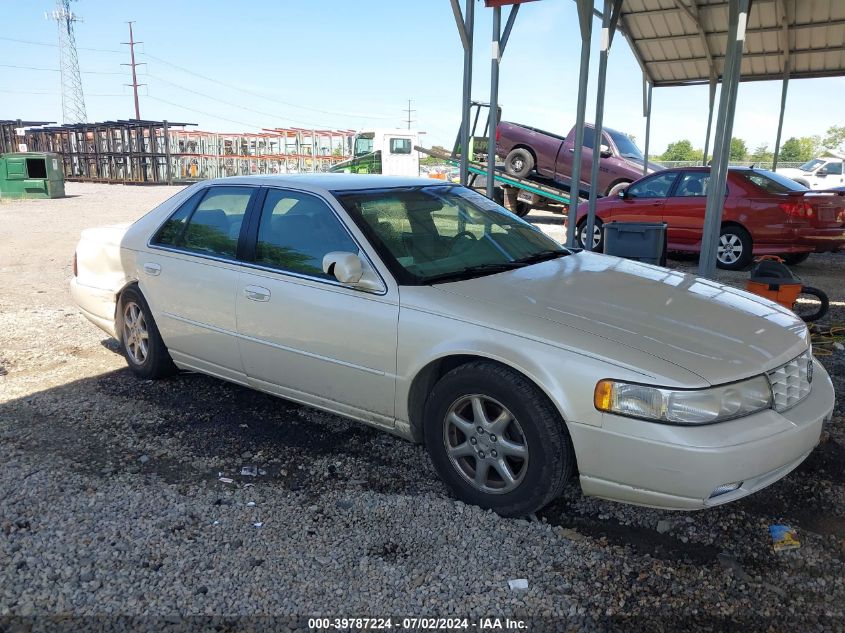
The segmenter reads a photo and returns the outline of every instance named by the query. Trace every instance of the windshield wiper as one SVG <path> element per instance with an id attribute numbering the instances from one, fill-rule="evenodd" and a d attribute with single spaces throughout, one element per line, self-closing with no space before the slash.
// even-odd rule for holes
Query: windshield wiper
<path id="1" fill-rule="evenodd" d="M 455 281 L 474 277 L 480 275 L 501 272 L 524 266 L 526 264 L 522 262 L 499 262 L 472 266 L 459 270 L 431 276 L 424 279 L 425 284 L 439 283 L 449 281 Z"/>
<path id="2" fill-rule="evenodd" d="M 543 250 L 526 257 L 518 259 L 513 263 L 530 264 L 566 256 L 572 253 L 567 249 L 546 249 L 548 250 Z"/>

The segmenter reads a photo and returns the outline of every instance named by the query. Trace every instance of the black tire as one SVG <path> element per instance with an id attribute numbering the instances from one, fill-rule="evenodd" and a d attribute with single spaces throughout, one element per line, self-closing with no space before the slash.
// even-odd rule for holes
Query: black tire
<path id="1" fill-rule="evenodd" d="M 164 344 L 147 303 L 139 289 L 133 286 L 126 289 L 121 293 L 116 322 L 119 337 L 124 356 L 131 371 L 141 379 L 157 379 L 172 375 L 177 370 Z M 146 331 L 146 352 L 138 341 L 141 330 Z M 133 321 L 141 324 L 140 329 L 132 325 Z M 134 315 L 140 315 L 140 323 Z"/>
<path id="2" fill-rule="evenodd" d="M 547 397 L 528 379 L 507 367 L 487 361 L 478 361 L 461 366 L 442 377 L 435 386 L 426 404 L 424 424 L 425 444 L 437 472 L 454 494 L 464 502 L 493 510 L 506 517 L 525 516 L 538 510 L 560 495 L 566 482 L 575 469 L 575 455 L 565 423 Z M 459 420 L 470 427 L 471 436 L 456 433 L 458 426 L 447 421 L 451 411 L 466 400 L 470 400 Z M 490 420 L 485 415 L 496 418 L 506 408 L 513 418 L 503 428 L 501 437 L 494 436 L 496 419 Z M 480 422 L 487 433 L 475 433 L 478 422 L 473 402 L 477 397 L 484 401 L 485 418 Z M 486 461 L 489 474 L 480 487 L 470 482 L 470 476 L 478 475 L 478 463 Z M 472 454 L 454 458 L 450 457 L 447 446 L 453 439 Z M 508 457 L 513 446 L 524 448 L 527 452 L 525 459 Z M 502 462 L 506 462 L 508 472 L 515 477 L 511 485 L 500 475 Z M 497 456 L 496 446 L 503 453 Z M 509 447 L 507 456 L 503 449 Z"/>
<path id="3" fill-rule="evenodd" d="M 781 256 L 784 260 L 786 264 L 791 266 L 798 265 L 802 263 L 807 260 L 811 253 L 806 252 L 804 253 L 795 253 L 785 254 Z"/>
<path id="4" fill-rule="evenodd" d="M 505 168 L 507 173 L 520 178 L 526 177 L 534 169 L 535 161 L 533 156 L 526 148 L 515 148 L 507 156 L 505 160 Z"/>
<path id="5" fill-rule="evenodd" d="M 623 181 L 613 184 L 609 189 L 606 194 L 607 197 L 613 197 L 617 196 L 619 192 L 628 187 L 632 183 L 628 181 Z"/>
<path id="6" fill-rule="evenodd" d="M 603 233 L 602 229 L 603 223 L 599 218 L 595 218 L 594 231 L 594 236 L 597 229 L 598 233 L 598 241 L 594 245 L 592 249 L 595 252 L 603 252 L 604 245 L 603 240 Z M 585 217 L 577 226 L 577 230 L 576 239 L 581 248 L 586 248 L 585 241 L 585 234 L 587 221 Z"/>
<path id="7" fill-rule="evenodd" d="M 717 250 L 717 267 L 727 270 L 741 270 L 745 268 L 751 263 L 753 256 L 753 250 L 752 238 L 746 229 L 737 225 L 726 225 L 721 228 Z"/>
<path id="8" fill-rule="evenodd" d="M 517 201 L 516 206 L 514 212 L 518 217 L 524 217 L 528 215 L 532 207 L 527 202 Z"/>

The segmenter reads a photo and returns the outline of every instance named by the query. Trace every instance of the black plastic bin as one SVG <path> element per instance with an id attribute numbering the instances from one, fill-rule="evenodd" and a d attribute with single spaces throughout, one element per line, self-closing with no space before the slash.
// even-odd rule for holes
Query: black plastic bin
<path id="1" fill-rule="evenodd" d="M 662 266 L 666 265 L 667 239 L 667 223 L 658 223 L 620 222 L 616 221 L 603 224 L 604 253 L 624 258 Z"/>

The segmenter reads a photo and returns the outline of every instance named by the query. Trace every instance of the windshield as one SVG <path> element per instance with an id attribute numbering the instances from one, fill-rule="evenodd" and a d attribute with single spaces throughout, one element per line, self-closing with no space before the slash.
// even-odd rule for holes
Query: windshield
<path id="1" fill-rule="evenodd" d="M 539 230 L 475 191 L 456 185 L 443 185 L 342 192 L 334 194 L 367 235 L 401 283 L 420 284 L 450 281 L 490 274 L 570 253 Z"/>
<path id="2" fill-rule="evenodd" d="M 818 167 L 826 161 L 816 158 L 814 158 L 800 166 L 799 169 L 805 172 L 812 172 Z"/>
<path id="3" fill-rule="evenodd" d="M 368 154 L 373 152 L 374 138 L 374 134 L 363 134 L 356 137 L 355 142 L 354 155 L 357 156 Z"/>
<path id="4" fill-rule="evenodd" d="M 795 181 L 774 172 L 763 170 L 749 170 L 735 170 L 734 173 L 748 180 L 768 193 L 773 194 L 783 194 L 795 191 L 808 191 L 807 187 L 799 184 Z"/>
<path id="5" fill-rule="evenodd" d="M 608 133 L 614 141 L 621 156 L 628 158 L 632 158 L 636 160 L 644 160 L 642 153 L 632 140 L 627 135 L 611 130 L 607 130 Z"/>

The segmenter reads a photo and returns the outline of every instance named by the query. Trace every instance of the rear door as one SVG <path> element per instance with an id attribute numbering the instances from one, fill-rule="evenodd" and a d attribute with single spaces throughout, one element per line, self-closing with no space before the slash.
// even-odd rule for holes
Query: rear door
<path id="1" fill-rule="evenodd" d="M 387 426 L 393 425 L 398 312 L 398 287 L 384 283 L 383 292 L 368 292 L 341 284 L 332 276 L 322 272 L 323 255 L 333 251 L 365 253 L 331 204 L 315 194 L 287 189 L 267 188 L 263 200 L 256 204 L 250 224 L 250 243 L 243 269 L 237 280 L 236 309 L 241 354 L 250 385 L 279 395 Z"/>
<path id="2" fill-rule="evenodd" d="M 150 240 L 149 249 L 138 253 L 139 285 L 150 306 L 162 336 L 175 362 L 215 375 L 239 382 L 245 382 L 236 338 L 235 293 L 239 267 L 236 258 L 244 217 L 258 188 L 247 186 L 210 186 L 197 193 L 174 212 Z"/>
<path id="3" fill-rule="evenodd" d="M 613 206 L 612 217 L 613 221 L 636 222 L 659 222 L 663 220 L 663 207 L 679 172 L 671 171 L 662 171 L 642 179 L 632 184 L 627 188 L 625 197 L 618 200 Z"/>
<path id="4" fill-rule="evenodd" d="M 663 207 L 663 221 L 668 224 L 668 233 L 667 237 L 669 248 L 677 248 L 681 250 L 687 250 L 700 242 L 703 230 L 708 187 L 710 180 L 710 171 L 702 169 L 681 172 Z"/>

